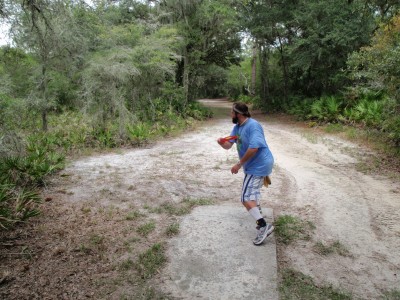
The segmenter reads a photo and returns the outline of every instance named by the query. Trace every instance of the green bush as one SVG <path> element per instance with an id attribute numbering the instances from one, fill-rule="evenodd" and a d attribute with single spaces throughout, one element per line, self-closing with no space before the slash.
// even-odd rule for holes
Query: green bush
<path id="1" fill-rule="evenodd" d="M 295 115 L 298 119 L 303 120 L 305 120 L 307 115 L 311 114 L 311 105 L 313 101 L 313 99 L 307 99 L 309 98 L 304 99 L 295 97 L 291 97 L 286 106 L 285 111 L 290 114 Z"/>
<path id="2" fill-rule="evenodd" d="M 380 101 L 371 101 L 364 99 L 359 102 L 353 107 L 345 110 L 344 115 L 349 121 L 353 121 L 364 124 L 364 125 L 378 127 L 384 118 L 383 111 L 384 113 L 384 102 Z"/>
<path id="3" fill-rule="evenodd" d="M 386 132 L 387 132 L 389 140 L 399 149 L 400 145 L 400 115 L 398 114 L 392 117 L 385 120 L 382 124 L 382 129 Z"/>
<path id="4" fill-rule="evenodd" d="M 237 98 L 238 99 L 234 99 L 238 102 L 240 102 L 248 104 L 252 104 L 253 102 L 253 97 L 249 95 L 240 94 Z"/>
<path id="5" fill-rule="evenodd" d="M 190 102 L 185 112 L 185 116 L 195 118 L 193 119 L 200 120 L 204 120 L 213 116 L 213 114 L 211 110 L 205 107 L 199 103 L 197 102 Z"/>
<path id="6" fill-rule="evenodd" d="M 175 111 L 181 114 L 185 111 L 186 102 L 185 100 L 184 91 L 183 87 L 178 86 L 177 84 L 172 82 L 166 81 L 162 89 L 160 98 L 162 99 L 165 104 L 164 109 L 160 109 L 158 110 L 164 111 L 171 108 Z"/>
<path id="7" fill-rule="evenodd" d="M 97 140 L 97 145 L 101 148 L 112 148 L 117 146 L 116 138 L 117 134 L 116 132 L 113 132 L 112 128 L 99 128 L 93 132 L 93 137 L 96 142 Z"/>
<path id="8" fill-rule="evenodd" d="M 45 177 L 64 167 L 64 156 L 53 149 L 51 149 L 51 145 L 45 136 L 32 135 L 34 136 L 29 137 L 26 148 L 26 154 L 23 156 L 9 156 L 0 158 L 0 183 L 13 184 L 24 187 L 32 187 L 39 186 L 44 184 Z"/>
<path id="9" fill-rule="evenodd" d="M 42 200 L 36 191 L 36 187 L 43 185 L 47 176 L 64 167 L 64 156 L 57 151 L 57 138 L 53 135 L 47 135 L 42 133 L 29 136 L 26 142 L 24 154 L 12 155 L 0 157 L 0 227 L 7 228 L 21 221 L 24 221 L 39 214 L 38 205 Z"/>
<path id="10" fill-rule="evenodd" d="M 330 96 L 328 97 L 322 97 L 316 101 L 311 104 L 311 111 L 307 118 L 312 119 L 317 119 L 318 121 L 329 122 L 337 122 L 341 116 L 342 110 L 342 101 L 335 97 Z"/>
<path id="11" fill-rule="evenodd" d="M 29 136 L 26 147 L 27 155 L 22 160 L 23 166 L 27 173 L 31 178 L 31 182 L 27 183 L 30 185 L 43 185 L 45 177 L 55 172 L 64 168 L 65 156 L 61 153 L 57 151 L 57 139 L 55 136 L 44 133 L 40 133 Z"/>
<path id="12" fill-rule="evenodd" d="M 91 126 L 89 118 L 80 112 L 72 111 L 66 111 L 59 114 L 53 114 L 49 116 L 49 132 L 46 133 L 46 135 L 53 135 L 56 140 L 55 144 L 59 147 L 63 148 L 67 152 L 76 149 L 82 148 L 89 145 L 94 145 L 93 139 L 94 131 L 92 126 Z"/>
<path id="13" fill-rule="evenodd" d="M 147 140 L 151 135 L 152 132 L 150 123 L 144 122 L 140 122 L 133 124 L 129 124 L 127 125 L 128 137 L 134 144 L 140 144 Z"/>
<path id="14" fill-rule="evenodd" d="M 10 97 L 4 94 L 0 94 L 0 129 L 15 130 L 30 130 L 37 127 L 40 121 L 37 117 L 37 113 L 30 109 L 26 99 L 16 98 Z"/>

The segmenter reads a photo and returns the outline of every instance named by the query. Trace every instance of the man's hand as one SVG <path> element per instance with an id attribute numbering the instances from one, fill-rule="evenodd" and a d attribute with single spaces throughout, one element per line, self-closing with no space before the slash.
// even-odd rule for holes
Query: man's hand
<path id="1" fill-rule="evenodd" d="M 230 142 L 225 140 L 226 139 L 222 137 L 217 139 L 217 143 L 223 148 L 227 150 L 231 148 L 233 144 L 233 143 Z"/>
<path id="2" fill-rule="evenodd" d="M 231 169 L 231 173 L 233 174 L 237 174 L 241 167 L 241 164 L 239 163 L 235 164 Z"/>

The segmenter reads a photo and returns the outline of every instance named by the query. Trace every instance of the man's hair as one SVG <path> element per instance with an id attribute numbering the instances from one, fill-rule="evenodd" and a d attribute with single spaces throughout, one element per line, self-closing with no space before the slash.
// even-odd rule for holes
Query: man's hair
<path id="1" fill-rule="evenodd" d="M 247 117 L 251 117 L 251 116 L 249 112 L 248 107 L 245 103 L 237 102 L 233 104 L 233 111 L 235 111 L 235 112 L 243 115 Z"/>

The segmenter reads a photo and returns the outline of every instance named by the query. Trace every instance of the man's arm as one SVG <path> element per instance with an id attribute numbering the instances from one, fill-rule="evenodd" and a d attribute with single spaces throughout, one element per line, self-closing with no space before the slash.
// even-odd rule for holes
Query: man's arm
<path id="1" fill-rule="evenodd" d="M 242 165 L 252 158 L 257 152 L 258 150 L 258 148 L 249 148 L 245 153 L 238 163 L 234 165 L 231 169 L 231 173 L 233 174 L 237 174 Z"/>

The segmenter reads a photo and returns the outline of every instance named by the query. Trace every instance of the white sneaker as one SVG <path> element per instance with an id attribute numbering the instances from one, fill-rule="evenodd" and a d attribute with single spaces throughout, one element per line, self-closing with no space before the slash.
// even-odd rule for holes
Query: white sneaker
<path id="1" fill-rule="evenodd" d="M 274 228 L 274 226 L 270 224 L 268 224 L 265 226 L 260 228 L 258 231 L 257 237 L 253 240 L 253 244 L 256 245 L 261 245 L 266 238 L 273 232 Z"/>

